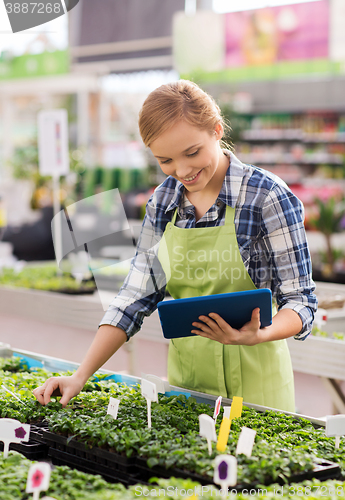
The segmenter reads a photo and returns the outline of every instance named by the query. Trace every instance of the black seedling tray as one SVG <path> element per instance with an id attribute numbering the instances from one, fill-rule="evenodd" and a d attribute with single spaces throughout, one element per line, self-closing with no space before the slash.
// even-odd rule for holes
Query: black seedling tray
<path id="1" fill-rule="evenodd" d="M 140 472 L 140 476 L 141 480 L 148 482 L 151 477 L 159 477 L 168 478 L 172 476 L 179 477 L 196 481 L 203 485 L 208 485 L 213 483 L 213 479 L 211 477 L 199 475 L 199 474 L 180 469 L 172 468 L 167 469 L 161 466 L 147 467 L 146 459 L 137 457 L 137 466 Z M 287 479 L 288 483 L 295 483 L 314 478 L 323 481 L 341 477 L 341 470 L 338 464 L 325 460 L 320 460 L 315 465 L 313 469 L 300 474 L 296 474 Z M 259 483 L 252 483 L 250 484 L 237 484 L 234 488 L 239 491 L 245 488 L 248 489 L 255 489 L 259 487 Z M 265 481 L 265 486 L 274 483 L 285 484 L 284 480 L 279 478 L 279 479 Z"/>
<path id="2" fill-rule="evenodd" d="M 137 473 L 131 473 L 131 474 L 105 466 L 83 458 L 83 459 L 67 452 L 52 448 L 49 448 L 49 457 L 54 465 L 68 465 L 68 466 L 90 474 L 100 474 L 107 482 L 119 482 L 126 486 L 133 485 L 139 483 L 148 485 L 150 484 L 142 481 Z"/>
<path id="3" fill-rule="evenodd" d="M 48 447 L 45 445 L 37 442 L 30 439 L 28 442 L 16 443 L 11 443 L 9 449 L 20 453 L 27 458 L 31 460 L 41 460 L 47 458 L 48 454 Z M 0 451 L 2 452 L 4 448 L 3 442 L 0 442 Z"/>
<path id="4" fill-rule="evenodd" d="M 91 462 L 94 473 L 97 466 L 97 473 L 106 468 L 112 471 L 117 475 L 128 474 L 132 474 L 136 472 L 135 458 L 128 458 L 110 451 L 95 447 L 88 448 L 86 444 L 82 442 L 79 442 L 74 439 L 69 440 L 64 436 L 59 435 L 43 429 L 42 434 L 42 438 L 49 447 L 49 457 L 57 456 L 56 451 L 62 452 L 72 457 L 76 465 L 78 461 L 82 466 L 84 460 L 87 467 Z"/>

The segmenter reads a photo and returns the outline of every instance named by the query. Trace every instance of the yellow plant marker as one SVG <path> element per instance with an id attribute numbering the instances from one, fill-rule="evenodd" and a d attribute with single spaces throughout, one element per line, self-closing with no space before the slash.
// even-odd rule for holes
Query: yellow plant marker
<path id="1" fill-rule="evenodd" d="M 238 397 L 234 396 L 232 401 L 230 415 L 230 420 L 232 420 L 235 418 L 241 417 L 242 409 L 243 397 Z"/>
<path id="2" fill-rule="evenodd" d="M 223 452 L 226 450 L 231 424 L 231 420 L 228 418 L 224 417 L 221 423 L 216 447 L 218 451 Z"/>

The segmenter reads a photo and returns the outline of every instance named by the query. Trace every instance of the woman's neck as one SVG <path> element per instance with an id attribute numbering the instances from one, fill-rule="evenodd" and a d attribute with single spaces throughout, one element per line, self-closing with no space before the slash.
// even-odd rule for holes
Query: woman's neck
<path id="1" fill-rule="evenodd" d="M 195 209 L 196 220 L 198 220 L 210 209 L 217 199 L 223 184 L 226 173 L 229 166 L 229 157 L 222 152 L 220 159 L 219 165 L 213 177 L 206 187 L 202 191 L 194 192 L 190 192 L 186 190 L 186 195 L 189 201 L 194 205 Z"/>

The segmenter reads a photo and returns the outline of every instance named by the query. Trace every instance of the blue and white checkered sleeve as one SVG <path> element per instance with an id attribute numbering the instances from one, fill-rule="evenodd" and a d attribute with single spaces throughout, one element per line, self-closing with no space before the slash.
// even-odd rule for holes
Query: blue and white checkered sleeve
<path id="1" fill-rule="evenodd" d="M 272 290 L 277 302 L 278 310 L 286 308 L 292 309 L 300 316 L 303 325 L 301 331 L 293 337 L 297 340 L 304 340 L 311 332 L 314 315 L 317 309 L 317 299 L 314 293 L 315 285 L 312 279 L 311 260 L 304 225 L 304 209 L 302 203 L 290 190 L 279 184 L 275 184 L 269 193 L 265 201 L 262 212 L 262 226 L 264 233 L 263 239 L 269 262 L 272 267 Z"/>
<path id="2" fill-rule="evenodd" d="M 144 317 L 150 315 L 156 308 L 159 301 L 163 300 L 165 292 L 165 275 L 160 264 L 157 256 L 159 243 L 161 236 L 155 227 L 155 195 L 153 195 L 147 204 L 146 208 L 146 212 L 142 226 L 141 233 L 138 241 L 136 253 L 132 260 L 129 272 L 118 294 L 113 300 L 100 323 L 99 326 L 107 324 L 121 328 L 126 332 L 128 339 L 140 330 Z"/>

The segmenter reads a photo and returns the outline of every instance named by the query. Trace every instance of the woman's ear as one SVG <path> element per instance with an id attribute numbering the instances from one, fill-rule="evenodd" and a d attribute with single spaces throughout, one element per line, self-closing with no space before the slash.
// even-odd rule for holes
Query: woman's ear
<path id="1" fill-rule="evenodd" d="M 219 140 L 223 137 L 224 131 L 223 125 L 219 122 L 218 122 L 215 128 L 215 131 L 216 139 Z"/>

